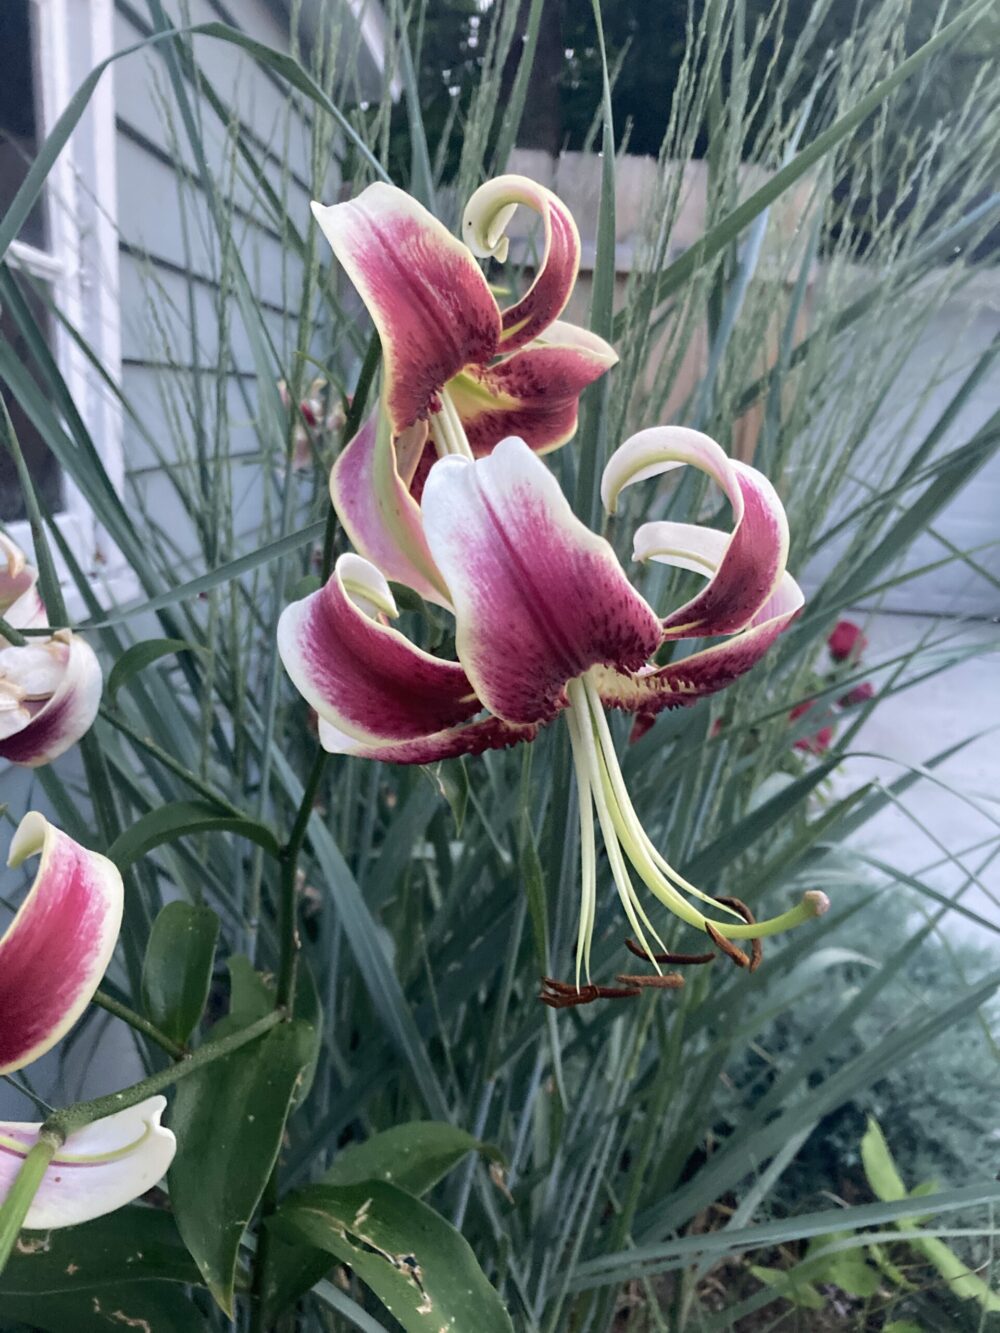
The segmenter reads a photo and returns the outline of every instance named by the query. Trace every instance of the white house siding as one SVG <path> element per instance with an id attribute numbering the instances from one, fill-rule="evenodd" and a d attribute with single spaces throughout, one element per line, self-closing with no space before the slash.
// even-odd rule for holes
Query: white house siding
<path id="1" fill-rule="evenodd" d="M 216 232 L 161 55 L 153 49 L 121 61 L 116 72 L 117 160 L 119 190 L 120 282 L 123 329 L 123 387 L 130 401 L 143 405 L 146 424 L 162 421 L 164 390 L 176 402 L 192 385 L 182 377 L 194 360 L 210 368 L 220 355 L 217 316 L 219 254 Z M 282 196 L 301 230 L 309 214 L 309 128 L 302 115 L 291 113 L 285 87 L 240 49 L 212 38 L 195 37 L 195 56 L 218 95 L 242 119 L 270 186 Z M 233 173 L 232 147 L 223 124 L 187 83 L 187 91 L 198 111 L 210 172 L 226 190 L 240 256 L 270 336 L 281 356 L 287 356 L 293 332 L 286 312 L 297 308 L 302 265 L 281 239 L 256 197 L 242 162 Z M 253 452 L 257 443 L 251 420 L 257 372 L 235 298 L 229 297 L 225 356 L 229 363 L 229 447 L 234 454 Z M 177 26 L 222 20 L 235 23 L 252 37 L 278 49 L 287 49 L 287 31 L 276 8 L 262 0 L 242 0 L 235 15 L 213 0 L 166 0 L 165 8 Z M 184 533 L 188 524 L 170 484 L 135 426 L 125 425 L 126 472 L 134 494 L 175 535 Z M 151 31 L 145 0 L 116 0 L 116 40 L 118 48 L 135 43 Z M 260 469 L 251 467 L 237 484 L 238 508 L 246 514 L 245 530 L 251 531 L 262 501 Z"/>

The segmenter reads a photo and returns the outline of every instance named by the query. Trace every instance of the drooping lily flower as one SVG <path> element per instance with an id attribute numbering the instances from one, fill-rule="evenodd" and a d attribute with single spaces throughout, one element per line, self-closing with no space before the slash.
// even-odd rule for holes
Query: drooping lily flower
<path id="1" fill-rule="evenodd" d="M 50 1163 L 23 1223 L 28 1230 L 47 1230 L 78 1225 L 113 1211 L 141 1196 L 165 1175 L 177 1150 L 174 1134 L 159 1123 L 167 1099 L 158 1095 L 70 1133 Z M 10 1188 L 28 1152 L 39 1139 L 40 1123 L 0 1122 L 0 1203 Z"/>
<path id="2" fill-rule="evenodd" d="M 632 929 L 651 955 L 644 931 L 660 942 L 636 892 L 627 863 L 660 901 L 689 925 L 731 939 L 761 938 L 825 911 L 825 896 L 808 893 L 802 905 L 758 925 L 707 917 L 690 902 L 689 895 L 719 905 L 675 871 L 648 839 L 629 799 L 605 714 L 607 706 L 644 714 L 693 703 L 738 679 L 760 659 L 802 606 L 802 593 L 785 568 L 789 535 L 783 508 L 770 483 L 755 469 L 729 459 L 715 442 L 695 431 L 663 428 L 641 432 L 617 450 L 604 473 L 602 495 L 611 511 L 625 486 L 688 463 L 713 476 L 729 499 L 735 523 L 730 534 L 679 523 L 645 523 L 634 537 L 637 556 L 696 570 L 709 578 L 703 591 L 662 620 L 628 581 L 610 545 L 575 518 L 554 477 L 523 441 L 508 438 L 483 459 L 444 458 L 431 469 L 423 495 L 424 536 L 454 609 L 457 662 L 445 662 L 417 648 L 384 621 L 397 613 L 387 581 L 373 564 L 354 554 L 343 555 L 325 587 L 285 609 L 278 627 L 279 654 L 295 685 L 320 716 L 319 737 L 328 751 L 402 763 L 425 763 L 531 740 L 561 713 L 568 723 L 579 791 L 582 883 L 577 959 L 587 970 L 596 904 L 595 811 L 617 889 Z M 730 637 L 663 666 L 653 656 L 670 640 L 723 636 Z"/>
<path id="3" fill-rule="evenodd" d="M 89 729 L 97 715 L 103 686 L 101 670 L 94 652 L 84 639 L 68 630 L 58 630 L 49 639 L 35 639 L 22 646 L 8 645 L 0 648 L 0 758 L 33 768 L 50 762 L 74 745 Z"/>
<path id="4" fill-rule="evenodd" d="M 15 868 L 34 855 L 41 855 L 33 885 L 6 933 L 0 939 L 0 1074 L 9 1073 L 36 1060 L 58 1042 L 78 1020 L 97 989 L 113 953 L 121 923 L 124 899 L 121 875 L 110 860 L 83 847 L 36 812 L 28 812 L 21 821 L 10 845 L 8 864 Z"/>
<path id="5" fill-rule="evenodd" d="M 484 457 L 503 438 L 517 434 L 540 454 L 562 446 L 575 433 L 580 392 L 618 361 L 614 350 L 595 334 L 559 320 L 576 282 L 580 259 L 580 238 L 571 214 L 553 193 L 526 178 L 509 174 L 482 185 L 467 203 L 459 241 L 420 204 L 398 188 L 379 183 L 370 186 L 354 200 L 327 207 L 312 205 L 320 226 L 368 308 L 381 340 L 384 370 L 382 429 L 372 419 L 339 457 L 330 479 L 333 502 L 356 549 L 378 563 L 388 577 L 404 582 L 431 600 L 446 603 L 445 588 L 423 542 L 418 501 L 427 470 L 436 456 Z M 518 204 L 534 209 L 542 219 L 545 247 L 532 285 L 520 299 L 501 310 L 473 256 L 507 258 L 507 226 Z"/>
<path id="6" fill-rule="evenodd" d="M 0 564 L 0 616 L 15 629 L 33 628 L 45 625 L 45 609 L 36 588 L 38 573 L 27 561 L 23 551 L 4 534 L 0 531 L 0 558 L 4 563 Z M 7 641 L 0 634 L 0 645 Z"/>

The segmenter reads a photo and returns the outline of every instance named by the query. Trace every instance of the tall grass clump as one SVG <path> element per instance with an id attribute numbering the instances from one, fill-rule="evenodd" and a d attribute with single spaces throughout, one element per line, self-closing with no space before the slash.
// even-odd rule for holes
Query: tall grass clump
<path id="1" fill-rule="evenodd" d="M 580 868 L 570 745 L 554 727 L 529 746 L 421 768 L 319 756 L 313 718 L 284 675 L 275 648 L 276 619 L 350 548 L 329 507 L 328 467 L 379 397 L 379 341 L 307 209 L 391 177 L 453 227 L 474 188 L 509 167 L 528 85 L 542 5 L 499 0 L 484 23 L 476 81 L 433 142 L 421 122 L 420 41 L 429 5 L 388 5 L 383 99 L 362 102 L 356 28 L 329 5 L 307 31 L 295 3 L 287 53 L 257 43 L 238 28 L 138 1 L 127 8 L 137 41 L 117 66 L 142 68 L 175 183 L 178 261 L 169 272 L 131 235 L 121 240 L 138 283 L 125 319 L 144 364 L 116 380 L 72 327 L 67 331 L 125 423 L 126 478 L 115 487 L 37 321 L 24 273 L 3 263 L 0 298 L 33 355 L 28 365 L 0 347 L 0 376 L 129 565 L 134 592 L 115 603 L 42 511 L 33 537 L 50 621 L 83 633 L 106 669 L 101 714 L 79 749 L 54 765 L 0 774 L 11 826 L 32 806 L 123 871 L 126 917 L 95 1011 L 65 1044 L 45 1091 L 26 1071 L 6 1078 L 11 1115 L 72 1125 L 80 1054 L 117 1038 L 119 1081 L 166 1088 L 178 1154 L 162 1191 L 83 1227 L 22 1236 L 0 1281 L 0 1328 L 342 1329 L 445 1327 L 539 1333 L 777 1328 L 989 1329 L 996 1322 L 995 1181 L 996 927 L 962 901 L 1000 848 L 997 832 L 976 848 L 942 846 L 939 858 L 965 877 L 945 895 L 926 872 L 874 863 L 865 827 L 924 780 L 952 789 L 940 767 L 978 728 L 884 786 L 849 779 L 859 728 L 899 692 L 994 646 L 985 628 L 950 624 L 893 656 L 827 670 L 826 639 L 837 620 L 927 572 L 907 557 L 1000 447 L 1000 413 L 970 421 L 968 406 L 995 370 L 997 344 L 947 371 L 947 401 L 934 374 L 916 390 L 904 371 L 946 301 L 975 309 L 1000 211 L 996 180 L 1000 85 L 983 70 L 928 118 L 916 111 L 987 10 L 978 0 L 944 6 L 915 48 L 905 46 L 906 0 L 861 5 L 848 38 L 827 49 L 822 2 L 792 38 L 781 3 L 758 19 L 741 3 L 692 6 L 666 130 L 627 267 L 616 265 L 615 184 L 628 126 L 613 124 L 614 51 L 593 125 L 601 190 L 589 231 L 597 251 L 577 316 L 614 344 L 621 363 L 585 394 L 577 437 L 548 460 L 585 521 L 604 529 L 627 565 L 629 533 L 645 518 L 726 523 L 707 487 L 693 481 L 627 491 L 618 517 L 603 520 L 598 488 L 604 463 L 631 431 L 666 420 L 701 429 L 770 477 L 789 512 L 790 567 L 808 588 L 805 609 L 754 672 L 714 700 L 662 715 L 639 739 L 611 718 L 632 800 L 653 842 L 693 881 L 770 917 L 811 889 L 829 893 L 831 912 L 768 948 L 753 976 L 718 959 L 676 991 L 556 1013 L 537 1002 L 540 975 L 571 976 Z M 6 249 L 97 82 L 70 104 L 0 229 Z M 591 968 L 604 981 L 622 965 L 623 927 L 602 862 Z M 672 240 L 692 185 L 686 165 L 704 143 L 704 231 L 680 253 Z M 632 577 L 656 608 L 691 596 L 691 575 L 654 565 Z M 448 647 L 448 617 L 401 596 L 407 630 L 430 650 Z M 531 233 L 488 278 L 523 291 L 539 249 Z M 281 91 L 283 116 L 264 138 L 245 98 L 255 79 Z M 940 538 L 940 560 L 989 578 L 989 554 Z M 957 957 L 946 931 L 954 913 L 980 930 L 984 946 Z M 323 375 L 323 429 L 308 429 L 298 408 Z M 240 63 L 236 90 L 215 81 L 218 52 Z M 795 746 L 835 716 L 836 732 L 823 751 Z M 837 700 L 870 676 L 877 692 L 842 707 Z"/>

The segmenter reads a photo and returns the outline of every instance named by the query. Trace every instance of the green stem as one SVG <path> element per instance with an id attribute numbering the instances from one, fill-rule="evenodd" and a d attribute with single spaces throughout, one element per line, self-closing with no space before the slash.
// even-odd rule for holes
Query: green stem
<path id="1" fill-rule="evenodd" d="M 43 1126 L 43 1132 L 56 1135 L 60 1144 L 69 1134 L 91 1123 L 138 1104 L 206 1066 L 219 1060 L 255 1040 L 286 1019 L 284 1009 L 276 1009 L 252 1024 L 216 1041 L 211 1040 L 175 1064 L 121 1091 L 76 1104 L 51 1115 Z"/>
<path id="2" fill-rule="evenodd" d="M 29 1150 L 13 1183 L 0 1209 L 0 1273 L 2 1273 L 16 1242 L 29 1208 L 40 1186 L 46 1170 L 61 1143 L 58 1138 L 43 1131 L 37 1143 Z"/>
<path id="3" fill-rule="evenodd" d="M 201 779 L 150 738 L 145 736 L 121 717 L 115 710 L 102 706 L 100 715 L 106 721 L 157 760 L 194 790 L 234 816 L 242 818 L 244 813 L 211 785 Z"/>
<path id="4" fill-rule="evenodd" d="M 6 639 L 9 644 L 15 646 L 24 646 L 28 641 L 23 633 L 9 624 L 3 617 L 0 617 L 0 639 Z"/>
<path id="5" fill-rule="evenodd" d="M 189 1054 L 187 1048 L 173 1040 L 140 1014 L 116 1000 L 104 991 L 98 990 L 93 997 L 93 1003 L 107 1012 L 117 1017 L 160 1047 L 175 1060 L 185 1059 Z"/>

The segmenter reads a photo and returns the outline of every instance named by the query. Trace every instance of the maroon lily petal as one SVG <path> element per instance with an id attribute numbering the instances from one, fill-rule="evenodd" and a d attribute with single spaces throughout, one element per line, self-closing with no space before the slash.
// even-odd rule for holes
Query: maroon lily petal
<path id="1" fill-rule="evenodd" d="M 479 268 L 468 249 L 414 199 L 393 186 L 375 182 L 353 200 L 327 207 L 314 203 L 313 211 L 335 254 L 362 297 L 378 330 L 383 352 L 386 404 L 395 435 L 437 410 L 441 388 L 465 365 L 487 363 L 498 351 L 501 328 L 499 309 Z"/>
<path id="2" fill-rule="evenodd" d="M 284 609 L 278 624 L 278 648 L 283 664 L 297 689 L 325 722 L 368 745 L 414 740 L 468 720 L 483 708 L 461 666 L 435 658 L 412 645 L 403 635 L 373 617 L 381 611 L 395 615 L 395 606 L 386 580 L 374 566 L 355 554 L 341 555 L 325 587 Z"/>
<path id="3" fill-rule="evenodd" d="M 43 1055 L 74 1025 L 95 993 L 111 958 L 119 932 L 124 902 L 121 876 L 111 861 L 82 847 L 35 811 L 23 817 L 10 846 L 9 864 L 14 867 L 40 852 L 41 860 L 31 889 L 0 944 L 0 1074 L 21 1068 Z"/>
<path id="4" fill-rule="evenodd" d="M 466 206 L 461 234 L 474 253 L 481 257 L 494 256 L 502 262 L 507 256 L 508 244 L 505 229 L 517 205 L 522 204 L 538 212 L 543 222 L 544 250 L 533 284 L 520 300 L 502 312 L 503 330 L 501 351 L 509 352 L 525 346 L 541 335 L 563 312 L 574 287 L 580 264 L 580 237 L 572 216 L 555 194 L 530 179 L 516 175 L 506 175 L 487 182 L 476 191 Z"/>
<path id="5" fill-rule="evenodd" d="M 426 600 L 445 606 L 450 605 L 446 586 L 434 563 L 424 537 L 419 506 L 399 475 L 396 448 L 380 412 L 370 417 L 334 463 L 330 479 L 330 492 L 334 507 L 355 548 L 388 578 L 411 588 Z"/>
<path id="6" fill-rule="evenodd" d="M 745 631 L 726 640 L 665 666 L 631 674 L 607 671 L 601 673 L 599 688 L 604 705 L 653 716 L 663 709 L 687 706 L 727 687 L 751 669 L 766 653 L 803 606 L 803 596 L 796 582 L 786 572 L 779 587 Z"/>
<path id="7" fill-rule="evenodd" d="M 411 741 L 366 745 L 320 719 L 318 730 L 321 745 L 327 752 L 402 764 L 430 764 L 446 759 L 475 755 L 490 749 L 505 749 L 518 743 L 533 741 L 538 731 L 538 726 L 516 726 L 493 717 L 486 718 L 443 730 Z"/>
<path id="8" fill-rule="evenodd" d="M 508 722 L 527 725 L 549 721 L 567 702 L 565 684 L 599 662 L 630 671 L 645 663 L 661 642 L 662 632 L 654 612 L 628 582 L 610 545 L 577 520 L 552 474 L 522 440 L 503 440 L 488 457 L 469 462 L 459 458 L 443 458 L 432 468 L 423 493 L 423 520 L 429 548 L 447 583 L 455 609 L 457 654 L 485 707 Z"/>
<path id="9" fill-rule="evenodd" d="M 563 445 L 576 432 L 580 393 L 619 360 L 614 350 L 595 334 L 558 321 L 549 328 L 544 338 L 485 369 L 471 367 L 451 381 L 447 391 L 461 419 L 474 455 L 486 455 L 502 439 L 515 434 L 537 452 L 544 453 Z"/>
<path id="10" fill-rule="evenodd" d="M 703 637 L 734 633 L 747 627 L 781 581 L 788 553 L 788 528 L 784 508 L 769 480 L 755 469 L 728 457 L 718 444 L 702 433 L 679 427 L 654 427 L 636 434 L 616 451 L 606 468 L 601 489 L 607 506 L 613 510 L 621 490 L 633 483 L 689 464 L 709 474 L 724 490 L 733 509 L 734 526 L 718 566 L 704 589 L 663 621 L 668 638 Z M 636 533 L 637 552 L 654 544 L 649 532 L 660 527 L 654 523 Z"/>

